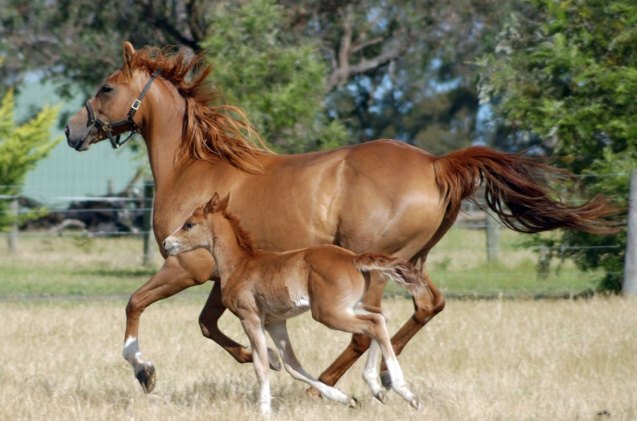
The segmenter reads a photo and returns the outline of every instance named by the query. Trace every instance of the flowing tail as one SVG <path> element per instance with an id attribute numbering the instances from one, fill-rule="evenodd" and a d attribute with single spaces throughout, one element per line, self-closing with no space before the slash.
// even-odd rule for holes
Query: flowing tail
<path id="1" fill-rule="evenodd" d="M 358 270 L 362 272 L 378 271 L 382 273 L 387 277 L 392 279 L 398 284 L 406 288 L 411 295 L 417 295 L 422 289 L 427 288 L 426 284 L 417 268 L 411 263 L 403 259 L 378 254 L 364 253 L 354 257 L 354 263 Z"/>
<path id="2" fill-rule="evenodd" d="M 507 227 L 520 232 L 533 233 L 560 228 L 568 228 L 596 234 L 608 234 L 618 231 L 618 224 L 608 218 L 617 214 L 618 210 L 608 202 L 604 196 L 598 195 L 581 204 L 571 204 L 561 199 L 559 193 L 549 185 L 548 180 L 564 181 L 573 179 L 573 175 L 566 171 L 546 164 L 537 159 L 514 154 L 499 152 L 486 147 L 475 146 L 459 150 L 437 158 L 434 162 L 437 184 L 443 195 L 447 210 L 458 211 L 461 200 L 471 197 L 483 184 L 487 205 Z"/>

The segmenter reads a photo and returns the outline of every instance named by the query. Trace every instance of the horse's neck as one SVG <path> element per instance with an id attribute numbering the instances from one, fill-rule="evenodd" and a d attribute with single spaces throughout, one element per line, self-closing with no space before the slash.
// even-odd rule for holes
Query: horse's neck
<path id="1" fill-rule="evenodd" d="M 223 288 L 227 282 L 228 279 L 232 277 L 234 270 L 242 266 L 242 263 L 251 257 L 248 254 L 239 244 L 236 233 L 230 222 L 222 217 L 217 220 L 208 222 L 212 225 L 210 227 L 213 233 L 213 245 L 211 250 L 217 265 Z"/>
<path id="2" fill-rule="evenodd" d="M 176 173 L 179 169 L 175 159 L 181 141 L 182 127 L 185 111 L 185 101 L 174 89 L 168 88 L 165 83 L 162 87 L 160 94 L 148 95 L 147 100 L 150 111 L 145 115 L 149 116 L 146 121 L 142 133 L 146 144 L 150 164 L 156 188 L 159 188 L 170 180 L 174 179 Z"/>

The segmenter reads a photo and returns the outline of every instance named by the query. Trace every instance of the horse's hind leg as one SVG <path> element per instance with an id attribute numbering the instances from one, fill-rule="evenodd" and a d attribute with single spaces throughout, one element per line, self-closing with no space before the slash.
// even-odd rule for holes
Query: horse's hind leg
<path id="1" fill-rule="evenodd" d="M 346 308 L 322 308 L 316 312 L 318 320 L 331 328 L 369 336 L 373 341 L 363 376 L 374 394 L 379 400 L 384 401 L 384 396 L 380 394 L 378 382 L 378 347 L 382 353 L 383 359 L 387 366 L 393 383 L 392 388 L 414 408 L 419 409 L 421 404 L 418 399 L 409 389 L 404 379 L 403 372 L 393 351 L 383 315 L 379 312 L 373 312 L 365 310 L 373 307 L 364 305 L 358 307 L 355 313 Z"/>
<path id="2" fill-rule="evenodd" d="M 202 267 L 201 264 L 195 268 L 188 270 L 179 257 L 169 257 L 160 270 L 156 273 L 142 286 L 132 294 L 126 308 L 126 324 L 125 341 L 123 349 L 123 357 L 130 363 L 139 382 L 146 393 L 152 392 L 156 379 L 154 365 L 149 361 L 143 360 L 138 341 L 139 321 L 142 313 L 146 307 L 155 302 L 173 295 L 189 287 L 205 282 L 212 269 L 212 259 L 210 259 L 210 267 Z"/>
<path id="3" fill-rule="evenodd" d="M 414 312 L 411 318 L 394 335 L 391 340 L 395 354 L 399 356 L 405 346 L 415 335 L 422 328 L 437 314 L 443 310 L 445 305 L 445 300 L 441 292 L 436 288 L 427 272 L 424 269 L 422 272 L 427 288 L 421 290 L 421 292 L 413 297 L 414 308 Z M 390 378 L 384 361 L 381 370 L 381 378 L 384 386 L 389 389 L 391 386 Z"/>
<path id="4" fill-rule="evenodd" d="M 244 346 L 236 342 L 227 336 L 219 329 L 218 324 L 219 319 L 226 309 L 222 302 L 221 287 L 220 282 L 215 282 L 206 303 L 203 308 L 199 317 L 199 324 L 203 335 L 212 340 L 218 344 L 235 358 L 239 363 L 247 363 L 253 360 L 252 353 Z M 276 370 L 281 370 L 281 365 L 278 358 L 273 350 L 268 347 L 269 364 L 270 368 Z"/>
<path id="5" fill-rule="evenodd" d="M 383 387 L 380 382 L 379 369 L 379 364 L 383 355 L 377 341 L 372 341 L 372 342 L 368 351 L 368 357 L 363 373 L 363 379 L 365 380 L 373 394 L 380 402 L 385 403 L 386 399 L 385 389 Z"/>
<path id="6" fill-rule="evenodd" d="M 317 380 L 305 371 L 296 357 L 292 348 L 286 326 L 286 322 L 282 321 L 271 325 L 265 326 L 278 349 L 287 372 L 295 379 L 306 382 L 317 390 L 326 398 L 332 400 L 354 407 L 356 406 L 356 401 L 338 389 L 327 385 Z"/>
<path id="7" fill-rule="evenodd" d="M 328 385 L 333 386 L 342 376 L 360 357 L 369 347 L 371 342 L 370 337 L 364 334 L 354 334 L 350 343 L 347 347 L 327 369 L 320 375 L 319 380 Z M 363 304 L 375 307 L 380 308 L 384 287 L 387 282 L 384 276 L 380 276 L 374 272 L 364 275 L 371 277 L 369 284 L 362 301 Z M 307 392 L 312 394 L 312 389 Z"/>

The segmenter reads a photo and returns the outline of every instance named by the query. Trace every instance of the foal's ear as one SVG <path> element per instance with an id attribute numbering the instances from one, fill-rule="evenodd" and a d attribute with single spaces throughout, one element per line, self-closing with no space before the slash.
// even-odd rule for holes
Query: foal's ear
<path id="1" fill-rule="evenodd" d="M 228 193 L 225 198 L 219 200 L 218 209 L 221 210 L 226 210 L 229 202 L 230 197 L 230 193 Z"/>
<path id="2" fill-rule="evenodd" d="M 132 44 L 128 41 L 124 41 L 123 44 L 123 52 L 124 68 L 128 68 L 132 60 L 135 53 L 135 49 Z"/>
<path id="3" fill-rule="evenodd" d="M 218 210 L 219 199 L 219 195 L 216 191 L 211 199 L 207 202 L 205 204 L 203 210 L 205 214 L 213 213 L 214 212 Z"/>
<path id="4" fill-rule="evenodd" d="M 203 209 L 205 214 L 226 210 L 229 201 L 230 193 L 225 198 L 221 199 L 218 193 L 216 191 L 212 198 L 205 204 Z"/>

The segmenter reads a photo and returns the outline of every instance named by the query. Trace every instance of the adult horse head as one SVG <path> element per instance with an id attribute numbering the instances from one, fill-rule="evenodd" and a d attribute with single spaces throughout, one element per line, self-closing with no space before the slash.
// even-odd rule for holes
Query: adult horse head
<path id="1" fill-rule="evenodd" d="M 91 144 L 98 142 L 108 137 L 113 148 L 118 148 L 129 139 L 134 133 L 139 131 L 140 127 L 134 118 L 142 103 L 143 99 L 156 77 L 161 73 L 161 69 L 156 69 L 150 77 L 135 99 L 131 101 L 135 84 L 121 82 L 125 79 L 123 70 L 116 72 L 110 76 L 100 88 L 93 98 L 86 101 L 84 110 L 76 114 L 65 128 L 65 132 L 69 146 L 79 151 L 88 150 Z M 125 44 L 125 60 L 132 60 L 134 56 L 134 50 L 131 44 Z M 120 135 L 125 132 L 131 133 L 124 141 L 120 141 Z M 124 114 L 121 110 L 127 103 L 129 107 Z M 118 114 L 124 117 L 118 119 Z M 131 79 L 130 73 L 127 79 Z M 128 69 L 130 65 L 123 68 Z"/>
<path id="2" fill-rule="evenodd" d="M 124 43 L 124 65 L 106 79 L 90 102 L 72 118 L 66 130 L 69 146 L 82 151 L 99 141 L 114 137 L 126 130 L 137 130 L 144 137 L 157 192 L 153 206 L 153 230 L 159 244 L 187 218 L 191 210 L 217 192 L 223 196 L 232 191 L 231 213 L 238 215 L 254 237 L 256 247 L 280 252 L 322 244 L 337 244 L 355 252 L 383 253 L 410 260 L 421 270 L 428 287 L 414 297 L 415 312 L 392 339 L 397 355 L 414 335 L 444 307 L 444 299 L 431 282 L 424 265 L 429 252 L 454 223 L 462 200 L 470 197 L 483 185 L 488 207 L 508 226 L 522 232 L 537 232 L 562 227 L 600 233 L 613 229 L 605 218 L 615 211 L 600 196 L 576 205 L 561 200 L 558 192 L 546 185 L 546 177 L 563 172 L 530 158 L 475 146 L 438 157 L 398 141 L 384 140 L 309 154 L 275 155 L 265 148 L 240 109 L 226 105 L 215 105 L 216 96 L 206 80 L 211 68 L 200 65 L 201 57 L 146 48 L 137 51 L 128 43 Z M 154 365 L 143 359 L 138 344 L 139 319 L 146 306 L 188 288 L 218 277 L 210 254 L 200 249 L 174 256 L 167 256 L 163 267 L 132 295 L 128 303 L 124 355 L 146 392 L 155 385 Z M 225 310 L 217 281 L 199 319 L 202 333 L 224 347 L 239 363 L 252 361 L 251 351 L 221 333 L 216 323 Z M 369 346 L 369 338 L 355 334 L 350 345 L 319 378 L 332 386 Z M 363 304 L 379 307 L 386 281 L 376 280 L 365 293 Z M 271 351 L 270 366 L 279 367 Z M 145 89 L 141 104 L 137 100 Z M 132 123 L 115 125 L 122 120 Z M 138 103 L 135 114 L 130 111 Z"/>

